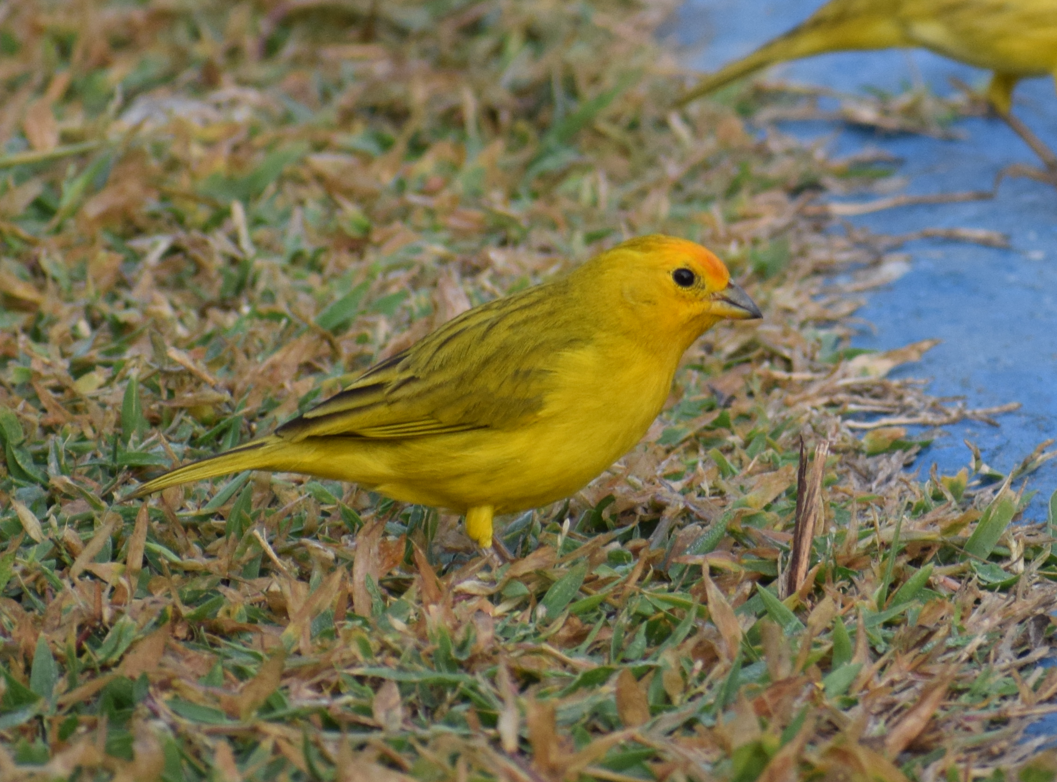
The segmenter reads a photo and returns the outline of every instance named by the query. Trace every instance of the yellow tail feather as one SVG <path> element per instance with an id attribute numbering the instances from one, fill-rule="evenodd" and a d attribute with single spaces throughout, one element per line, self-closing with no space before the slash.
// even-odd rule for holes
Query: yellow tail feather
<path id="1" fill-rule="evenodd" d="M 194 462 L 175 469 L 143 484 L 126 498 L 136 499 L 177 485 L 248 470 L 263 469 L 271 469 L 275 449 L 271 447 L 281 442 L 278 437 L 267 437 L 238 447 L 229 451 Z"/>
<path id="2" fill-rule="evenodd" d="M 742 59 L 729 64 L 718 71 L 701 79 L 691 90 L 678 98 L 676 104 L 682 106 L 701 96 L 711 93 L 737 80 L 776 62 L 780 59 L 770 52 L 770 47 L 766 47 Z"/>
<path id="3" fill-rule="evenodd" d="M 801 25 L 765 44 L 747 56 L 728 64 L 715 73 L 706 76 L 675 102 L 679 107 L 699 97 L 715 91 L 738 79 L 776 63 L 841 50 L 879 49 L 910 44 L 897 22 L 885 14 L 864 13 L 859 9 L 858 13 L 816 15 Z"/>

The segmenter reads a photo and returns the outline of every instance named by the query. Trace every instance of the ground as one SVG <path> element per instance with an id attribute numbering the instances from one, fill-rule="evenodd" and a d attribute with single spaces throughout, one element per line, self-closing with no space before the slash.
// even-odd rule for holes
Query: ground
<path id="1" fill-rule="evenodd" d="M 1020 738 L 1057 692 L 1057 673 L 1038 664 L 1051 653 L 1056 564 L 1048 528 L 1011 524 L 1025 499 L 1023 477 L 1050 455 L 1039 450 L 1006 476 L 979 460 L 955 476 L 905 473 L 920 445 L 902 427 L 977 414 L 942 404 L 887 372 L 920 356 L 928 342 L 880 355 L 846 348 L 859 293 L 886 280 L 884 246 L 839 232 L 821 196 L 866 187 L 889 171 L 875 160 L 834 161 L 773 130 L 749 133 L 742 117 L 760 97 L 748 87 L 675 111 L 686 76 L 654 34 L 673 7 L 625 2 L 236 3 L 219 13 L 208 3 L 34 2 L 8 6 L 0 30 L 0 173 L 0 437 L 5 448 L 0 493 L 0 775 L 5 779 L 651 780 L 972 779 L 1053 777 L 1057 762 Z M 289 475 L 249 475 L 168 490 L 158 500 L 121 500 L 147 475 L 262 434 L 468 306 L 539 281 L 624 238 L 653 231 L 699 240 L 721 255 L 767 315 L 762 323 L 719 326 L 690 350 L 666 410 L 640 447 L 570 501 L 499 522 L 512 562 L 479 556 L 454 518 L 394 503 L 353 486 Z M 801 578 L 788 582 L 797 500 L 818 522 Z M 831 450 L 798 482 L 801 446 Z"/>

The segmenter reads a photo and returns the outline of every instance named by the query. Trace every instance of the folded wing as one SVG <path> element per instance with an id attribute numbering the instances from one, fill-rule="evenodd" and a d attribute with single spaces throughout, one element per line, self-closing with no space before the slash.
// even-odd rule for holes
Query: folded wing
<path id="1" fill-rule="evenodd" d="M 341 392 L 276 430 L 279 437 L 296 441 L 307 437 L 338 436 L 387 439 L 417 437 L 486 428 L 520 427 L 543 409 L 546 397 L 556 380 L 553 370 L 558 355 L 585 343 L 587 330 L 573 315 L 554 304 L 556 297 L 552 286 L 564 284 L 560 280 L 478 307 L 459 316 L 408 349 L 373 366 Z"/>

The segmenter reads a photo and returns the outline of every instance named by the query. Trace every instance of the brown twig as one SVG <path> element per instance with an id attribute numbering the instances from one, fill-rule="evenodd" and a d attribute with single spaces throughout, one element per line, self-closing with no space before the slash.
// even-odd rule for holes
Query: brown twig
<path id="1" fill-rule="evenodd" d="M 830 447 L 828 440 L 823 439 L 816 445 L 814 459 L 809 469 L 807 462 L 803 438 L 801 438 L 797 485 L 797 499 L 791 557 L 787 575 L 785 594 L 790 595 L 798 591 L 806 578 L 810 563 L 810 553 L 815 531 L 823 513 L 822 492 L 822 483 L 825 470 L 825 463 Z"/>
<path id="2" fill-rule="evenodd" d="M 993 191 L 965 191 L 952 193 L 941 193 L 922 195 L 899 195 L 880 198 L 862 203 L 832 203 L 810 207 L 804 210 L 806 214 L 842 217 L 863 215 L 894 208 L 927 204 L 956 203 L 992 199 L 994 195 Z"/>
<path id="3" fill-rule="evenodd" d="M 927 228 L 921 230 L 888 238 L 887 246 L 893 247 L 924 238 L 935 238 L 979 244 L 988 247 L 1006 248 L 1010 246 L 1008 236 L 1000 232 L 985 229 L 963 228 Z"/>
<path id="4" fill-rule="evenodd" d="M 967 419 L 980 421 L 994 426 L 998 425 L 991 416 L 1016 411 L 1021 405 L 1018 401 L 993 407 L 974 409 L 965 409 L 960 407 L 940 415 L 930 415 L 926 414 L 897 416 L 871 421 L 845 421 L 845 425 L 850 429 L 868 430 L 892 426 L 916 425 L 921 426 L 947 426 Z"/>

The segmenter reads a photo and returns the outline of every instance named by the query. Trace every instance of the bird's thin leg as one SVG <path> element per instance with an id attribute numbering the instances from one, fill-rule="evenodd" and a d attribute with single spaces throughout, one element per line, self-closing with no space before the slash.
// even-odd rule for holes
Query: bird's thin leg
<path id="1" fill-rule="evenodd" d="M 997 174 L 994 185 L 996 190 L 1002 179 L 1008 176 L 1027 177 L 1046 183 L 1057 185 L 1057 155 L 1024 123 L 1012 113 L 1012 93 L 1019 79 L 1017 75 L 995 72 L 986 91 L 982 96 L 959 79 L 951 79 L 956 87 L 966 93 L 971 98 L 982 97 L 992 112 L 1005 122 L 1010 129 L 1019 136 L 1044 164 L 1045 169 L 1039 169 L 1023 164 L 1013 164 L 1005 167 Z"/>
<path id="2" fill-rule="evenodd" d="M 1013 114 L 999 112 L 999 115 L 1007 124 L 1032 150 L 1042 161 L 1052 176 L 1057 174 L 1057 155 L 1026 125 Z"/>
<path id="3" fill-rule="evenodd" d="M 1001 169 L 996 176 L 993 189 L 997 190 L 1000 182 L 1006 177 L 1024 177 L 1057 187 L 1057 155 L 1022 122 L 1012 114 L 995 111 L 1007 124 L 1036 154 L 1044 164 L 1043 168 L 1022 164 L 1014 164 L 1008 165 Z"/>
<path id="4" fill-rule="evenodd" d="M 1032 179 L 1039 182 L 1057 187 L 1057 172 L 1045 168 L 1023 164 L 1010 164 L 999 171 L 994 180 L 993 191 L 996 191 L 1003 178 L 1011 177 L 1013 178 L 1020 177 Z"/>
<path id="5" fill-rule="evenodd" d="M 501 565 L 513 562 L 516 558 L 497 535 L 493 540 L 492 553 Z"/>
<path id="6" fill-rule="evenodd" d="M 487 553 L 497 559 L 500 565 L 508 563 L 514 560 L 513 556 L 499 538 L 494 536 L 493 526 L 494 506 L 478 506 L 468 509 L 465 522 L 467 535 Z"/>

